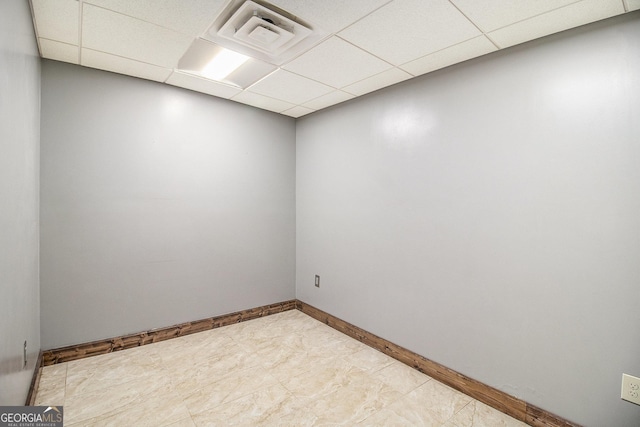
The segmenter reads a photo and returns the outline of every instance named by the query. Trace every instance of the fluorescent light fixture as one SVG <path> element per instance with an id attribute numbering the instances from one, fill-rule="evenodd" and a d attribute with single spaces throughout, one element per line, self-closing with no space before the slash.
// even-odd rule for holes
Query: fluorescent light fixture
<path id="1" fill-rule="evenodd" d="M 236 51 L 227 49 L 214 43 L 201 39 L 195 39 L 189 48 L 179 60 L 177 70 L 210 81 L 245 89 L 254 83 L 277 69 L 275 65 L 241 54 Z"/>
<path id="2" fill-rule="evenodd" d="M 247 56 L 227 49 L 221 49 L 221 51 L 202 69 L 201 73 L 204 77 L 215 80 L 222 80 L 228 76 L 251 58 Z"/>

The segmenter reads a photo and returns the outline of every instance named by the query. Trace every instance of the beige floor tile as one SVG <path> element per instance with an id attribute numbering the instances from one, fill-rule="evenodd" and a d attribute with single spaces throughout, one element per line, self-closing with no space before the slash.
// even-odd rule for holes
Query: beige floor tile
<path id="1" fill-rule="evenodd" d="M 44 368 L 36 400 L 38 404 L 65 405 L 65 424 L 71 427 L 90 426 L 121 426 L 125 425 L 170 427 L 219 426 L 364 426 L 523 427 L 521 423 L 472 399 L 296 310 L 278 314 L 136 348 Z"/>
<path id="2" fill-rule="evenodd" d="M 269 420 L 286 416 L 294 412 L 298 407 L 295 401 L 289 392 L 279 384 L 269 387 L 261 389 L 251 394 L 218 406 L 212 410 L 197 414 L 191 416 L 197 427 L 212 426 L 252 426 L 261 425 L 265 423 Z"/>
<path id="3" fill-rule="evenodd" d="M 372 373 L 372 377 L 377 379 L 388 385 L 403 394 L 407 394 L 432 379 L 430 377 L 400 362 L 394 361 L 393 363 L 376 372 Z"/>
<path id="4" fill-rule="evenodd" d="M 129 426 L 144 427 L 153 427 L 170 425 L 179 421 L 186 420 L 190 415 L 181 399 L 176 397 L 168 392 L 168 388 L 161 390 L 156 390 L 151 398 L 145 398 L 111 411 L 102 416 L 82 421 L 78 425 L 90 427 L 106 426 L 113 427 Z M 66 409 L 65 407 L 65 421 L 67 420 Z"/>
<path id="5" fill-rule="evenodd" d="M 225 376 L 201 389 L 197 390 L 190 394 L 185 393 L 184 401 L 187 408 L 192 415 L 212 410 L 219 405 L 226 403 L 251 394 L 260 389 L 278 384 L 278 381 L 272 376 L 267 373 L 261 368 L 250 368 L 240 371 L 231 371 Z"/>
<path id="6" fill-rule="evenodd" d="M 433 427 L 440 427 L 442 423 L 425 405 L 412 399 L 403 398 L 376 412 L 358 424 L 358 425 L 375 427 L 380 426 L 410 426 Z"/>
<path id="7" fill-rule="evenodd" d="M 43 367 L 41 371 L 41 375 L 36 396 L 35 403 L 36 405 L 59 406 L 63 406 L 65 399 L 65 391 L 67 371 L 67 362 L 59 364 Z"/>
<path id="8" fill-rule="evenodd" d="M 267 370 L 272 370 L 284 364 L 296 354 L 295 350 L 287 346 L 282 344 L 276 340 L 271 340 L 271 341 L 248 353 L 245 362 L 248 366 L 259 366 Z"/>
<path id="9" fill-rule="evenodd" d="M 323 423 L 335 423 L 351 425 L 362 421 L 371 415 L 399 399 L 403 395 L 379 381 L 373 379 L 364 372 L 359 373 L 355 371 L 349 373 L 347 385 L 338 388 L 332 393 L 316 400 L 306 402 L 308 408 L 320 418 Z"/>
<path id="10" fill-rule="evenodd" d="M 342 364 L 337 354 L 330 357 L 321 356 L 311 352 L 299 350 L 295 350 L 292 355 L 281 363 L 272 367 L 270 373 L 280 381 L 285 382 L 290 378 L 309 372 L 316 372 L 323 369 L 329 365 L 335 365 Z"/>
<path id="11" fill-rule="evenodd" d="M 347 362 L 364 370 L 370 372 L 376 372 L 394 363 L 395 360 L 381 352 L 369 347 L 366 347 L 361 350 L 343 357 Z"/>
<path id="12" fill-rule="evenodd" d="M 346 356 L 362 350 L 367 346 L 346 336 L 340 336 L 340 332 L 334 332 L 319 329 L 311 331 L 302 335 L 298 343 L 293 348 L 299 351 L 307 352 L 323 358 L 332 358 L 337 355 Z"/>
<path id="13" fill-rule="evenodd" d="M 413 401 L 421 403 L 424 407 L 428 407 L 430 412 L 442 423 L 446 422 L 468 404 L 473 399 L 468 396 L 461 393 L 435 380 L 431 380 L 406 395 L 407 398 Z"/>
<path id="14" fill-rule="evenodd" d="M 187 364 L 193 364 L 207 357 L 212 353 L 217 354 L 227 354 L 237 350 L 238 346 L 230 337 L 225 334 L 219 333 L 212 333 L 212 331 L 208 331 L 170 340 L 157 344 L 153 344 L 151 347 L 157 346 L 156 350 L 162 365 L 169 366 Z M 189 357 L 185 358 L 185 354 L 189 354 Z"/>
<path id="15" fill-rule="evenodd" d="M 183 360 L 172 365 L 164 364 L 164 371 L 179 392 L 183 395 L 202 388 L 217 381 L 232 371 L 239 371 L 252 366 L 245 361 L 250 354 L 235 344 L 227 348 L 222 352 L 215 350 L 208 354 L 199 354 L 196 356 L 191 356 L 183 357 Z"/>
<path id="16" fill-rule="evenodd" d="M 38 391 L 34 402 L 36 406 L 64 406 L 65 402 L 65 393 L 64 386 L 58 387 L 60 388 L 45 391 L 41 390 Z"/>
<path id="17" fill-rule="evenodd" d="M 68 363 L 60 363 L 55 365 L 47 366 L 43 367 L 41 373 L 40 384 L 43 385 L 47 383 L 57 383 L 62 380 L 63 382 L 66 377 L 67 373 L 67 369 Z"/>
<path id="18" fill-rule="evenodd" d="M 167 425 L 162 427 L 196 427 L 196 426 L 191 417 L 187 417 L 189 418 L 184 418 L 176 422 Z"/>
<path id="19" fill-rule="evenodd" d="M 157 356 L 150 353 L 136 354 L 132 355 L 126 351 L 97 356 L 77 361 L 69 362 L 66 380 L 66 399 L 106 389 L 112 389 L 124 384 L 135 380 L 146 381 L 159 375 L 161 367 Z"/>
<path id="20" fill-rule="evenodd" d="M 478 401 L 474 400 L 468 404 L 453 417 L 451 418 L 450 423 L 456 427 L 526 427 L 526 424 L 488 406 Z"/>
<path id="21" fill-rule="evenodd" d="M 148 401 L 172 395 L 179 396 L 167 378 L 159 377 L 150 377 L 143 380 L 137 379 L 106 390 L 102 389 L 67 396 L 65 400 L 65 422 L 71 424 L 85 421 L 96 417 L 107 418 L 116 415 L 126 407 L 140 405 Z"/>
<path id="22" fill-rule="evenodd" d="M 361 381 L 364 371 L 354 367 L 346 365 L 334 365 L 328 364 L 319 369 L 307 372 L 300 375 L 280 381 L 293 395 L 304 403 L 311 403 L 316 402 L 321 399 L 330 399 L 337 392 L 341 389 L 347 387 L 352 383 L 357 381 Z"/>

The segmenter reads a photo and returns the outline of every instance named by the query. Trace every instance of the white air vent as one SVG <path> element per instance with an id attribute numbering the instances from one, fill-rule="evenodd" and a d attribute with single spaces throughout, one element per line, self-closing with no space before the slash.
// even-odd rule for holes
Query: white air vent
<path id="1" fill-rule="evenodd" d="M 258 3 L 250 0 L 235 0 L 224 10 L 202 38 L 212 41 L 220 45 L 233 50 L 276 65 L 280 65 L 307 50 L 322 40 L 326 33 L 296 17 L 263 2 Z"/>

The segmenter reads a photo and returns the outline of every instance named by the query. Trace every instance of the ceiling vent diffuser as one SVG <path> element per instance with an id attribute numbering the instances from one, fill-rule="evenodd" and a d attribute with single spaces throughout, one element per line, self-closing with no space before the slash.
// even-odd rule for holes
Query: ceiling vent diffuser
<path id="1" fill-rule="evenodd" d="M 220 15 L 202 38 L 241 53 L 276 65 L 280 65 L 307 50 L 324 38 L 326 34 L 318 29 L 294 16 L 265 3 L 259 3 L 249 0 L 237 0 L 232 2 Z"/>

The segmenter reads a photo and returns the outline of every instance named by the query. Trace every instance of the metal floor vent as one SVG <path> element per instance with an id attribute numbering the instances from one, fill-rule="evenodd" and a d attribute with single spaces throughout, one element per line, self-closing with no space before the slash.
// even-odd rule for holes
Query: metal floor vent
<path id="1" fill-rule="evenodd" d="M 223 11 L 202 38 L 238 52 L 276 65 L 280 65 L 309 49 L 321 40 L 327 33 L 298 18 L 267 3 L 248 0 L 235 0 Z"/>

